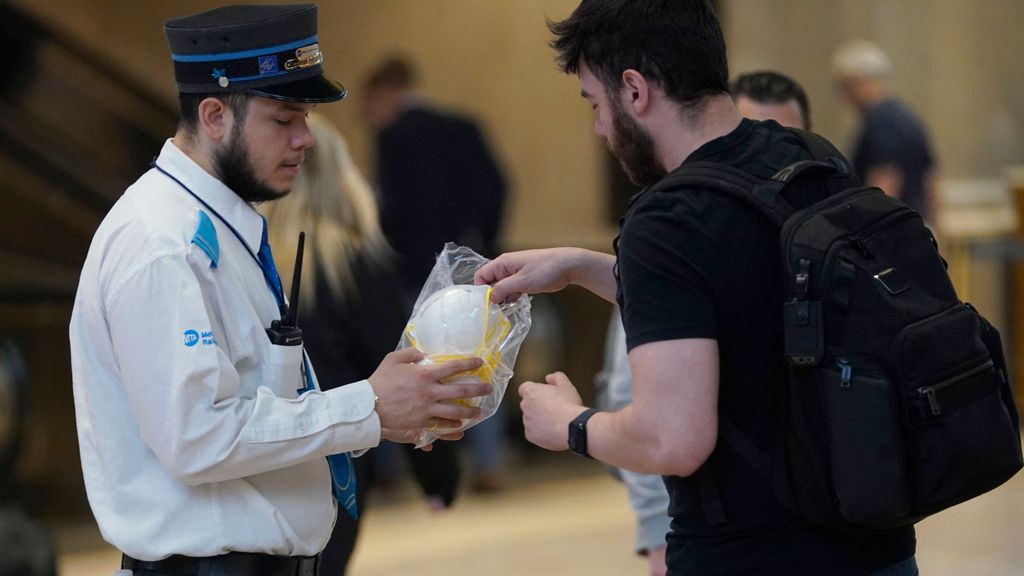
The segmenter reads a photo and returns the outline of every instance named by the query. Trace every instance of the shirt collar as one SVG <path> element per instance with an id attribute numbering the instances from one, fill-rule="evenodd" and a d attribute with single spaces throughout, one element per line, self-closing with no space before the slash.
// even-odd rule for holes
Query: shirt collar
<path id="1" fill-rule="evenodd" d="M 263 220 L 257 211 L 223 183 L 200 166 L 179 148 L 171 139 L 167 139 L 156 161 L 158 166 L 179 180 L 197 196 L 209 205 L 218 214 L 210 216 L 216 220 L 218 215 L 238 231 L 245 241 L 249 250 L 254 254 L 258 252 L 263 231 Z"/>
<path id="2" fill-rule="evenodd" d="M 711 140 L 698 147 L 684 162 L 705 160 L 720 155 L 721 151 L 737 145 L 741 142 L 748 138 L 750 134 L 756 125 L 756 122 L 747 118 L 743 118 L 737 127 L 729 133 Z"/>

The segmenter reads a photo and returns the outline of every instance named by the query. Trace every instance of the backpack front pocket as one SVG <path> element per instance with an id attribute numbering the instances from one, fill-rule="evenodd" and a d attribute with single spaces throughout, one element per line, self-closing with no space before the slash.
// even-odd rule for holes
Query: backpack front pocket
<path id="1" fill-rule="evenodd" d="M 976 313 L 968 307 L 961 305 L 908 326 L 897 343 L 897 359 L 903 379 L 900 392 L 904 395 L 904 411 L 909 468 L 911 472 L 914 511 L 926 514 L 973 497 L 1001 484 L 1020 467 L 1020 443 L 1001 391 L 1006 382 L 1002 366 L 995 362 L 982 338 L 982 325 Z"/>
<path id="2" fill-rule="evenodd" d="M 822 397 L 825 409 L 832 482 L 838 510 L 844 519 L 855 525 L 879 525 L 904 516 L 911 508 L 898 415 L 896 395 L 890 380 L 882 375 L 882 371 L 855 364 L 844 358 L 832 361 L 832 366 L 819 372 Z"/>

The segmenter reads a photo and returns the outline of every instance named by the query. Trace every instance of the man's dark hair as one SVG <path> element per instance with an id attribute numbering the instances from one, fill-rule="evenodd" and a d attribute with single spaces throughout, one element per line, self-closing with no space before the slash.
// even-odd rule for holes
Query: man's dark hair
<path id="1" fill-rule="evenodd" d="M 386 59 L 370 71 L 364 87 L 368 90 L 382 87 L 403 89 L 415 86 L 417 82 L 417 74 L 414 66 L 409 59 L 403 56 L 393 56 Z"/>
<path id="2" fill-rule="evenodd" d="M 805 129 L 810 130 L 811 126 L 809 104 L 805 91 L 798 83 L 788 76 L 776 72 L 766 71 L 760 71 L 741 75 L 732 83 L 731 90 L 733 97 L 743 96 L 760 103 L 782 104 L 790 100 L 795 100 L 799 106 Z"/>
<path id="3" fill-rule="evenodd" d="M 178 128 L 190 136 L 194 136 L 198 127 L 198 106 L 205 99 L 211 97 L 219 99 L 227 105 L 234 115 L 239 126 L 244 123 L 249 103 L 254 96 L 247 92 L 211 93 L 201 93 L 197 94 L 187 93 L 179 93 L 180 118 Z"/>
<path id="4" fill-rule="evenodd" d="M 558 22 L 548 21 L 549 30 L 556 36 L 550 45 L 558 52 L 557 61 L 563 72 L 576 75 L 584 62 L 608 90 L 618 90 L 622 84 L 622 73 L 628 69 L 637 70 L 647 79 L 658 84 L 668 97 L 685 106 L 697 105 L 706 96 L 728 93 L 728 69 L 725 44 L 718 18 L 708 0 L 583 0 L 568 19 Z"/>

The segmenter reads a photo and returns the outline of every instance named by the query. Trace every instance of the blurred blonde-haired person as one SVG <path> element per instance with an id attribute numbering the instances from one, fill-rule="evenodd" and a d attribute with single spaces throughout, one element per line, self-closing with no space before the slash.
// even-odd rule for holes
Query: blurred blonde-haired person
<path id="1" fill-rule="evenodd" d="M 346 141 L 326 118 L 312 113 L 307 121 L 315 139 L 289 195 L 263 209 L 267 217 L 269 240 L 277 248 L 275 257 L 287 290 L 295 267 L 297 241 L 300 230 L 306 234 L 299 302 L 299 322 L 306 347 L 322 384 L 356 382 L 372 371 L 384 356 L 395 349 L 409 314 L 403 302 L 392 250 L 381 232 L 377 205 L 370 186 L 350 157 Z M 412 470 L 433 508 L 447 506 L 453 499 L 459 473 L 454 448 L 448 443 L 436 443 L 430 453 L 407 449 Z M 328 576 L 343 575 L 358 534 L 359 521 L 340 507 L 334 531 L 322 555 L 321 574 Z M 357 507 L 361 516 L 365 511 L 368 489 L 373 482 L 375 455 L 372 450 L 354 461 L 357 484 Z"/>

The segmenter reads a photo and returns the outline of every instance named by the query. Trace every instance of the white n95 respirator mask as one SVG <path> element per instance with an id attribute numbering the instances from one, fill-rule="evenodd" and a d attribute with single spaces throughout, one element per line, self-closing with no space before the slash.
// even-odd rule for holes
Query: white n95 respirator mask
<path id="1" fill-rule="evenodd" d="M 407 324 L 406 335 L 414 347 L 428 356 L 427 363 L 439 363 L 464 357 L 480 357 L 485 363 L 476 370 L 451 377 L 447 382 L 477 381 L 491 383 L 491 377 L 501 358 L 500 345 L 509 332 L 510 322 L 498 306 L 490 302 L 491 287 L 487 286 L 457 285 L 436 292 L 425 300 Z M 457 400 L 462 405 L 477 405 L 482 398 Z"/>
<path id="2" fill-rule="evenodd" d="M 414 346 L 429 356 L 481 356 L 490 349 L 497 350 L 501 338 L 508 332 L 509 322 L 498 306 L 490 302 L 491 287 L 487 286 L 456 285 L 435 293 L 428 298 L 408 323 L 406 330 Z"/>
<path id="3" fill-rule="evenodd" d="M 480 408 L 480 416 L 462 421 L 455 429 L 440 429 L 436 427 L 421 431 L 416 446 L 423 446 L 450 432 L 466 429 L 493 415 L 498 409 L 512 375 L 519 349 L 531 325 L 529 296 L 523 295 L 513 301 L 498 305 L 490 302 L 491 287 L 473 285 L 475 273 L 489 261 L 469 248 L 447 243 L 437 257 L 434 266 L 424 284 L 398 346 L 400 350 L 411 347 L 426 355 L 421 364 L 438 364 L 465 357 L 480 357 L 484 362 L 479 368 L 443 379 L 442 383 L 484 382 L 491 386 L 490 394 L 479 397 L 455 399 L 448 402 Z"/>

